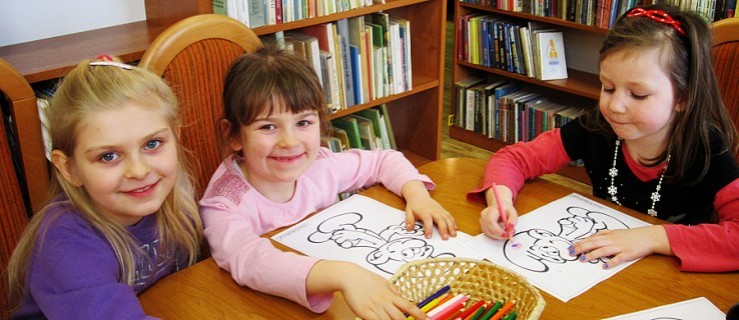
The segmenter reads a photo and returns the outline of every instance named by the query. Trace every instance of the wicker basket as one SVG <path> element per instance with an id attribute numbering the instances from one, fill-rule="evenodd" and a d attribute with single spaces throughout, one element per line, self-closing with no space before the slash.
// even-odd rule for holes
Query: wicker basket
<path id="1" fill-rule="evenodd" d="M 521 276 L 509 270 L 486 261 L 461 258 L 432 258 L 405 263 L 389 280 L 394 283 L 403 297 L 416 304 L 446 285 L 450 285 L 451 292 L 469 294 L 468 305 L 482 299 L 488 301 L 516 301 L 514 309 L 518 315 L 517 319 L 538 319 L 545 306 L 545 301 L 537 289 Z"/>

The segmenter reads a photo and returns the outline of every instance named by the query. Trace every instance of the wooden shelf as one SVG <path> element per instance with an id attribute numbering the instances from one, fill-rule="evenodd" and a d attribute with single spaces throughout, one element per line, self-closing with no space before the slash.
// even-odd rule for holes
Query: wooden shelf
<path id="1" fill-rule="evenodd" d="M 485 66 L 473 64 L 465 61 L 455 59 L 453 69 L 452 84 L 469 77 L 482 77 L 487 74 L 495 75 L 495 79 L 511 79 L 523 84 L 526 90 L 537 92 L 556 102 L 587 107 L 595 107 L 601 91 L 599 75 L 570 68 L 566 79 L 543 81 L 523 75 Z M 459 17 L 469 13 L 478 12 L 500 16 L 523 22 L 528 21 L 535 21 L 587 35 L 605 35 L 608 30 L 563 20 L 558 18 L 538 16 L 525 13 L 508 11 L 481 5 L 460 2 L 456 1 L 455 6 L 455 30 L 459 28 Z M 503 142 L 457 126 L 450 126 L 450 137 L 494 152 L 508 144 Z M 569 166 L 560 170 L 559 174 L 589 184 L 590 180 L 585 171 L 582 167 Z M 594 48 L 582 48 L 581 52 L 587 57 Z M 458 44 L 455 37 L 455 52 L 459 52 L 457 46 Z M 456 109 L 455 105 L 452 110 Z"/>
<path id="2" fill-rule="evenodd" d="M 411 56 L 414 87 L 410 91 L 385 97 L 332 114 L 329 118 L 339 117 L 382 104 L 387 104 L 398 147 L 417 165 L 440 158 L 441 119 L 444 70 L 444 54 L 446 7 L 444 0 L 388 0 L 384 3 L 314 18 L 254 28 L 256 35 L 265 35 L 368 14 L 380 11 L 409 20 L 411 24 Z M 184 18 L 197 14 L 212 13 L 212 0 L 147 0 L 145 4 L 147 20 L 30 42 L 0 47 L 0 58 L 4 59 L 21 73 L 30 84 L 62 77 L 83 59 L 93 59 L 102 53 L 118 57 L 124 62 L 134 62 L 140 59 L 148 46 L 166 27 Z"/>
<path id="3" fill-rule="evenodd" d="M 150 43 L 165 28 L 159 25 L 151 24 L 146 21 L 139 21 L 131 23 L 40 40 L 0 47 L 0 58 L 5 60 L 23 75 L 29 83 L 33 83 L 62 77 L 78 63 L 85 59 L 93 59 L 102 53 L 118 57 L 125 62 L 130 62 L 139 60 Z"/>

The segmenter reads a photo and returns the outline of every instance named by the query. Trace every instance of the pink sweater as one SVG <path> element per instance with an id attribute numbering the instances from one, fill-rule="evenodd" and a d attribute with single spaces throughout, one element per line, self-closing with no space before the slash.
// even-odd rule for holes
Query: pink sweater
<path id="1" fill-rule="evenodd" d="M 394 193 L 400 195 L 401 188 L 407 181 L 422 180 L 430 190 L 434 185 L 427 176 L 419 174 L 416 168 L 399 152 L 392 150 L 382 150 L 366 151 L 353 149 L 342 153 L 334 153 L 322 147 L 316 160 L 298 180 L 293 198 L 285 203 L 276 203 L 264 197 L 246 181 L 239 167 L 241 157 L 233 155 L 225 159 L 215 172 L 200 204 L 205 229 L 204 233 L 210 246 L 212 256 L 218 265 L 230 273 L 236 282 L 256 290 L 292 300 L 316 312 L 324 312 L 330 304 L 333 294 L 308 297 L 306 293 L 306 278 L 312 267 L 319 259 L 282 251 L 275 248 L 267 237 L 262 239 L 261 235 L 276 229 L 294 224 L 314 212 L 335 204 L 339 193 L 358 189 L 380 183 Z"/>
<path id="2" fill-rule="evenodd" d="M 690 226 L 677 224 L 664 225 L 671 248 L 676 258 L 676 262 L 681 271 L 716 272 L 739 270 L 739 178 L 720 190 L 715 196 L 714 203 L 719 219 L 718 223 L 709 223 Z M 484 193 L 494 182 L 508 187 L 513 191 L 514 199 L 526 180 L 535 178 L 543 174 L 553 173 L 571 161 L 564 148 L 558 129 L 543 133 L 530 143 L 518 143 L 499 150 L 491 157 L 486 166 L 482 186 L 471 191 L 467 196 L 469 200 L 485 202 Z M 625 157 L 629 167 L 642 182 L 654 179 L 661 173 L 660 168 L 644 168 L 629 157 Z"/>

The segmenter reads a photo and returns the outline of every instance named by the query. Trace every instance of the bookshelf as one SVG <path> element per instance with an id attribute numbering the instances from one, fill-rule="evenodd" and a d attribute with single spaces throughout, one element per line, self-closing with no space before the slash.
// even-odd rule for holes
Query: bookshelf
<path id="1" fill-rule="evenodd" d="M 367 14 L 380 11 L 387 12 L 392 16 L 405 18 L 411 22 L 411 50 L 413 78 L 413 88 L 408 91 L 378 99 L 346 109 L 330 115 L 331 119 L 383 104 L 387 104 L 398 148 L 416 165 L 438 159 L 440 154 L 441 118 L 444 70 L 443 65 L 446 10 L 445 0 L 388 0 L 384 3 L 319 17 L 254 28 L 254 32 L 260 36 Z M 168 26 L 188 16 L 212 12 L 212 0 L 146 0 L 146 20 L 47 39 L 0 47 L 0 56 L 20 72 L 31 84 L 64 76 L 69 70 L 81 60 L 94 57 L 102 53 L 118 56 L 125 62 L 134 62 L 140 59 L 151 41 Z"/>
<path id="2" fill-rule="evenodd" d="M 596 107 L 600 89 L 600 83 L 597 73 L 597 56 L 600 42 L 605 36 L 608 30 L 555 18 L 540 16 L 519 12 L 503 10 L 488 6 L 456 1 L 455 6 L 455 42 L 452 75 L 452 86 L 458 81 L 471 77 L 477 77 L 498 80 L 512 80 L 519 83 L 523 89 L 538 93 L 556 102 L 564 104 L 572 104 L 587 107 Z M 514 73 L 491 67 L 471 63 L 457 58 L 460 31 L 459 18 L 470 13 L 480 13 L 489 14 L 521 23 L 532 21 L 543 23 L 549 27 L 561 30 L 565 33 L 566 52 L 568 69 L 568 79 L 542 81 L 522 74 Z M 510 143 L 490 138 L 485 135 L 452 124 L 450 128 L 450 137 L 491 151 L 495 151 Z M 567 166 L 557 173 L 573 179 L 590 184 L 589 178 L 582 167 Z M 568 38 L 583 38 L 590 41 L 567 46 Z M 452 90 L 453 94 L 451 114 L 456 114 L 456 90 Z M 572 67 L 584 65 L 580 70 Z M 586 60 L 585 64 L 577 60 Z"/>

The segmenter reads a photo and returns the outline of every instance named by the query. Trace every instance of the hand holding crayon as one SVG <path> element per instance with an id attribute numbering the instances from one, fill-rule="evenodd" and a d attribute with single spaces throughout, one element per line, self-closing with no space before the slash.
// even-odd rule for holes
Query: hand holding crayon
<path id="1" fill-rule="evenodd" d="M 498 192 L 496 183 L 493 183 L 492 186 L 493 191 L 496 201 L 501 221 L 504 227 L 504 231 L 503 236 L 504 238 L 511 239 L 515 230 L 514 224 L 508 222 L 508 218 L 505 212 Z"/>

